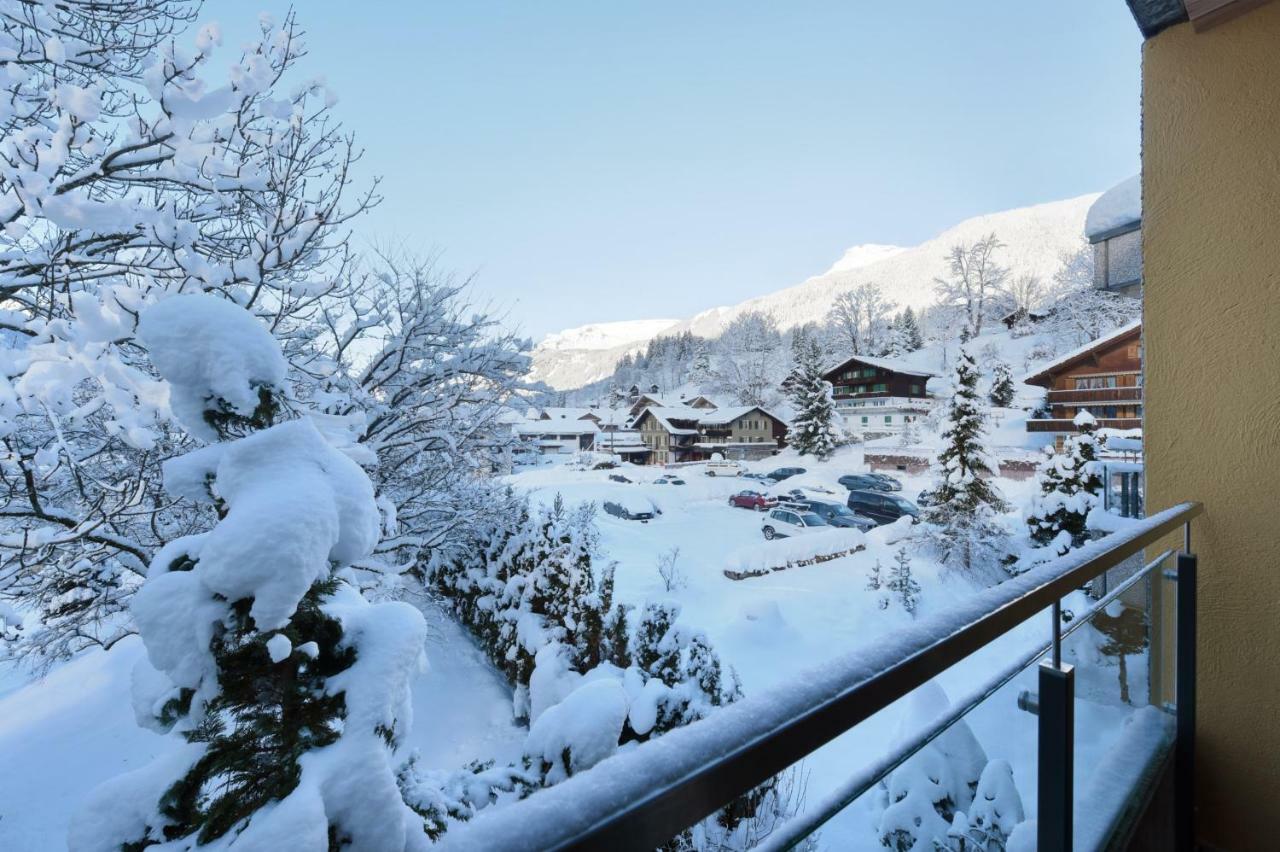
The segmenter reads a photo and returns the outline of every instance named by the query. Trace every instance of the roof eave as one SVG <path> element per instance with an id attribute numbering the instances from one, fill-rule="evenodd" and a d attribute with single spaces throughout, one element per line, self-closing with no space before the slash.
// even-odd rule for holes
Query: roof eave
<path id="1" fill-rule="evenodd" d="M 1189 17 L 1182 0 L 1125 0 L 1144 38 L 1150 39 L 1171 26 L 1188 21 Z"/>
<path id="2" fill-rule="evenodd" d="M 1088 236 L 1088 240 L 1090 244 L 1095 244 L 1135 231 L 1140 230 L 1142 222 L 1141 217 Z"/>

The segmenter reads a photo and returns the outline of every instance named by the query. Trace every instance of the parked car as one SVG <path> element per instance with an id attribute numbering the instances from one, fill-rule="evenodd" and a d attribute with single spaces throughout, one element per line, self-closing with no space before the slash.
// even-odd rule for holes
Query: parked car
<path id="1" fill-rule="evenodd" d="M 830 528 L 818 514 L 802 509 L 784 508 L 780 507 L 770 511 L 762 521 L 762 534 L 766 540 L 807 534 Z"/>
<path id="2" fill-rule="evenodd" d="M 619 474 L 610 474 L 608 478 L 609 480 L 622 483 L 631 483 L 632 480 L 623 475 Z"/>
<path id="3" fill-rule="evenodd" d="M 757 473 L 745 473 L 742 477 L 743 479 L 755 481 L 767 485 L 771 485 L 776 484 L 776 480 L 772 479 L 769 475 Z"/>
<path id="4" fill-rule="evenodd" d="M 595 464 L 592 469 L 596 470 L 613 469 L 618 466 L 616 462 L 610 461 L 602 461 Z"/>
<path id="5" fill-rule="evenodd" d="M 850 474 L 839 477 L 838 483 L 851 491 L 856 490 L 889 491 L 894 490 L 889 484 L 872 474 Z"/>
<path id="6" fill-rule="evenodd" d="M 735 460 L 713 459 L 706 463 L 706 474 L 709 476 L 739 476 L 744 475 L 747 471 L 746 467 L 740 462 Z"/>
<path id="7" fill-rule="evenodd" d="M 865 532 L 877 526 L 876 521 L 872 519 L 854 512 L 844 505 L 820 500 L 806 500 L 802 503 L 808 510 L 820 516 L 830 526 L 842 528 L 853 528 Z"/>
<path id="8" fill-rule="evenodd" d="M 602 506 L 606 513 L 625 520 L 636 520 L 646 523 L 661 514 L 661 510 L 646 498 L 635 495 L 628 495 L 613 498 L 604 502 Z"/>
<path id="9" fill-rule="evenodd" d="M 902 483 L 897 479 L 884 473 L 872 472 L 867 475 L 883 482 L 888 486 L 888 490 L 896 492 L 902 490 Z"/>
<path id="10" fill-rule="evenodd" d="M 849 492 L 847 507 L 857 514 L 865 516 L 882 525 L 894 522 L 903 516 L 918 517 L 919 513 L 918 507 L 906 499 L 880 491 L 868 490 L 857 490 Z"/>
<path id="11" fill-rule="evenodd" d="M 752 509 L 759 511 L 763 511 L 778 505 L 778 500 L 774 497 L 763 494 L 757 491 L 745 490 L 734 495 L 729 498 L 729 506 Z"/>
<path id="12" fill-rule="evenodd" d="M 684 485 L 686 484 L 685 480 L 680 478 L 677 476 L 668 474 L 660 477 L 656 480 L 654 484 L 661 485 L 665 485 L 669 484 L 674 485 Z"/>
<path id="13" fill-rule="evenodd" d="M 799 467 L 782 467 L 771 472 L 766 476 L 775 482 L 780 482 L 790 477 L 806 473 L 806 469 Z"/>

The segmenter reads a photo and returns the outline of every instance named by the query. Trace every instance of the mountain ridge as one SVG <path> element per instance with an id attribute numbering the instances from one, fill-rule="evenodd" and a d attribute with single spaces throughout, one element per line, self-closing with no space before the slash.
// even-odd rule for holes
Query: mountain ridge
<path id="1" fill-rule="evenodd" d="M 534 349 L 532 378 L 559 390 L 570 390 L 607 377 L 622 356 L 642 350 L 652 337 L 690 332 L 700 336 L 716 338 L 735 317 L 752 310 L 772 313 L 784 330 L 809 321 L 822 321 L 836 295 L 862 284 L 876 282 L 897 306 L 923 309 L 935 301 L 935 279 L 946 272 L 948 250 L 959 242 L 971 242 L 993 232 L 1005 243 L 999 260 L 1015 274 L 1034 274 L 1048 280 L 1060 267 L 1062 255 L 1081 246 L 1088 209 L 1100 194 L 1093 193 L 1071 198 L 970 217 L 913 247 L 862 244 L 851 247 L 826 271 L 787 287 L 728 306 L 716 306 L 665 326 L 666 319 L 596 323 L 552 334 Z M 592 347 L 564 345 L 577 340 L 592 338 L 592 330 L 610 326 L 631 326 L 647 333 L 630 340 L 609 339 L 610 329 L 599 337 L 609 344 Z"/>

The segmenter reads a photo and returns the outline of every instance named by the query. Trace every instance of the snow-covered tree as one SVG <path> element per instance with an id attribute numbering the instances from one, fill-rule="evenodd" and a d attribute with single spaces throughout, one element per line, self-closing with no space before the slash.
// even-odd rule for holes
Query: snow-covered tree
<path id="1" fill-rule="evenodd" d="M 999 307 L 999 296 L 1008 278 L 1008 269 L 998 263 L 996 256 L 1005 246 L 993 232 L 971 243 L 960 243 L 952 247 L 948 255 L 948 274 L 936 280 L 936 289 L 940 303 L 957 307 L 963 312 L 965 319 L 964 330 L 970 338 L 980 336 L 984 324 Z"/>
<path id="2" fill-rule="evenodd" d="M 895 305 L 886 298 L 880 286 L 874 283 L 866 283 L 836 295 L 828 314 L 827 322 L 839 350 L 845 354 L 863 354 L 874 355 L 883 354 L 888 345 L 889 320 Z"/>
<path id="3" fill-rule="evenodd" d="M 1067 349 L 1082 345 L 1141 317 L 1142 301 L 1095 287 L 1093 247 L 1083 240 L 1076 250 L 1064 253 L 1060 267 L 1044 299 L 1045 311 L 1050 315 L 1042 326 L 1056 337 L 1061 347 Z"/>
<path id="4" fill-rule="evenodd" d="M 802 455 L 812 455 L 820 459 L 826 459 L 834 452 L 842 436 L 839 416 L 835 407 L 831 384 L 823 378 L 823 368 L 820 351 L 814 342 L 806 340 L 796 354 L 797 362 L 791 377 L 790 388 L 792 406 L 795 412 L 788 434 L 788 443 Z"/>
<path id="5" fill-rule="evenodd" d="M 988 398 L 991 404 L 996 407 L 1007 408 L 1013 404 L 1015 393 L 1015 388 L 1011 369 L 1005 361 L 999 359 L 992 368 L 992 383 Z"/>
<path id="6" fill-rule="evenodd" d="M 134 631 L 127 607 L 155 555 L 168 541 L 207 526 L 213 511 L 164 496 L 160 465 L 189 447 L 189 437 L 166 422 L 162 394 L 135 334 L 137 313 L 161 291 L 221 293 L 268 320 L 290 363 L 310 344 L 321 304 L 351 295 L 347 225 L 377 199 L 370 193 L 351 199 L 349 169 L 360 153 L 332 115 L 333 97 L 320 83 L 282 84 L 303 55 L 293 15 L 275 23 L 264 16 L 257 39 L 229 63 L 215 58 L 221 35 L 212 25 L 184 35 L 200 6 L 180 0 L 39 4 L 2 0 L 3 31 L 10 51 L 0 113 L 0 205 L 5 211 L 0 243 L 0 280 L 7 345 L 0 387 L 0 597 L 36 616 L 38 624 L 11 651 L 31 662 L 66 657 L 88 646 L 108 647 Z M 230 67 L 225 80 L 207 77 L 210 67 Z"/>
<path id="7" fill-rule="evenodd" d="M 1003 556 L 1006 535 L 999 517 L 1009 507 L 991 480 L 998 464 L 989 457 L 986 447 L 985 416 L 978 391 L 979 374 L 971 353 L 962 351 L 956 362 L 953 390 L 945 411 L 945 425 L 941 435 L 942 447 L 934 468 L 935 481 L 928 504 L 924 509 L 925 533 L 946 561 L 959 565 L 969 572 L 976 572 Z"/>
<path id="8" fill-rule="evenodd" d="M 715 370 L 717 378 L 716 388 L 742 405 L 771 406 L 777 399 L 777 390 L 787 370 L 783 353 L 782 336 L 772 315 L 759 312 L 747 312 L 740 315 L 727 325 L 718 343 Z"/>
<path id="9" fill-rule="evenodd" d="M 911 564 L 911 558 L 906 548 L 902 547 L 896 552 L 894 563 L 887 580 L 884 585 L 886 590 L 896 596 L 906 612 L 914 616 L 918 606 L 918 599 L 922 588 L 912 575 Z"/>
<path id="10" fill-rule="evenodd" d="M 138 848 L 163 841 L 251 849 L 274 847 L 326 850 L 334 847 L 421 849 L 422 821 L 403 800 L 396 783 L 393 755 L 409 724 L 409 678 L 421 661 L 426 626 L 417 610 L 404 603 L 369 604 L 340 571 L 373 552 L 381 524 L 371 482 L 355 461 L 330 444 L 309 418 L 284 420 L 286 362 L 268 330 L 243 309 L 217 296 L 172 296 L 142 310 L 138 337 L 169 387 L 172 412 L 192 436 L 209 444 L 165 464 L 168 493 L 215 504 L 221 519 L 207 532 L 176 539 L 157 555 L 131 606 L 148 653 L 134 677 L 138 715 L 158 730 L 175 730 L 187 743 L 178 752 L 99 787 L 71 826 L 71 849 Z"/>
<path id="11" fill-rule="evenodd" d="M 1089 537 L 1088 514 L 1101 503 L 1102 487 L 1102 466 L 1098 459 L 1097 421 L 1088 411 L 1081 410 L 1073 420 L 1078 432 L 1065 439 L 1062 453 L 1057 453 L 1046 447 L 1047 455 L 1038 472 L 1039 494 L 1034 497 L 1026 518 L 1032 539 L 1038 546 L 1055 548 L 1059 554 L 1085 543 Z"/>

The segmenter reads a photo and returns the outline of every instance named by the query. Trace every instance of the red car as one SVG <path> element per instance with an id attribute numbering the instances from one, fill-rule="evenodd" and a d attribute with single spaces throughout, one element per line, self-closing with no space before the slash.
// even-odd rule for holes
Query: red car
<path id="1" fill-rule="evenodd" d="M 744 490 L 730 497 L 728 504 L 732 507 L 746 508 L 761 511 L 772 508 L 778 505 L 778 499 L 750 490 Z"/>

